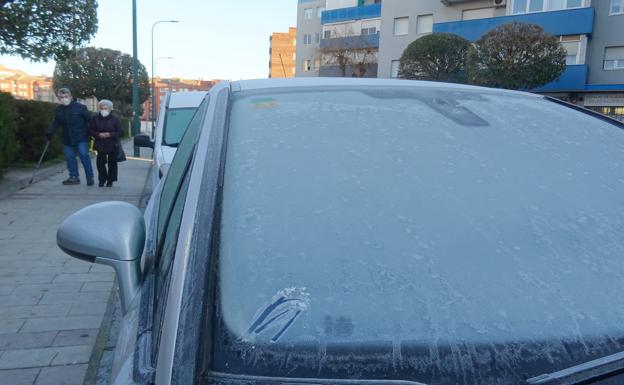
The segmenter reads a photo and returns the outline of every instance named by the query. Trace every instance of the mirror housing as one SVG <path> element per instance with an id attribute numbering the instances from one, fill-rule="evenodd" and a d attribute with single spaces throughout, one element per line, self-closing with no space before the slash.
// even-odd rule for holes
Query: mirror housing
<path id="1" fill-rule="evenodd" d="M 123 202 L 104 202 L 89 206 L 78 211 L 66 218 L 57 230 L 57 243 L 60 249 L 71 256 L 88 262 L 112 266 L 115 270 L 120 290 L 122 312 L 126 314 L 139 289 L 140 281 L 140 261 L 145 242 L 145 226 L 143 216 L 140 210 L 133 205 Z"/>
<path id="2" fill-rule="evenodd" d="M 149 135 L 141 134 L 134 136 L 134 146 L 137 147 L 149 148 L 154 149 L 155 143 L 151 139 Z"/>

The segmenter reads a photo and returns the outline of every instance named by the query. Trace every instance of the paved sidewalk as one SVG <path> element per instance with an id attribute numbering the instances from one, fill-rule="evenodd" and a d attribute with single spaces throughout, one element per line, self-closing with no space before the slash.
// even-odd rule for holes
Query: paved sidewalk
<path id="1" fill-rule="evenodd" d="M 82 385 L 114 283 L 114 274 L 111 268 L 82 262 L 68 256 L 59 250 L 55 243 L 56 229 L 65 217 L 82 207 L 105 200 L 120 200 L 138 204 L 143 192 L 146 178 L 151 161 L 130 159 L 119 165 L 119 181 L 113 188 L 99 187 L 86 187 L 82 167 L 80 170 L 83 184 L 76 186 L 63 186 L 60 182 L 67 177 L 66 173 L 55 174 L 22 190 L 0 198 L 0 385 Z M 128 155 L 133 154 L 128 142 L 125 149 Z"/>

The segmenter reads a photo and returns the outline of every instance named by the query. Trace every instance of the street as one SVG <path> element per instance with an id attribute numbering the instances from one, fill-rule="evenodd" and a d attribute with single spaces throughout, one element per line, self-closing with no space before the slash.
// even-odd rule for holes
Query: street
<path id="1" fill-rule="evenodd" d="M 120 164 L 119 181 L 111 188 L 87 187 L 84 182 L 78 186 L 62 186 L 61 181 L 66 178 L 66 173 L 59 173 L 0 199 L 0 385 L 76 385 L 83 384 L 107 307 L 113 291 L 115 277 L 112 268 L 89 264 L 70 257 L 57 248 L 55 239 L 57 227 L 66 216 L 83 207 L 100 201 L 117 200 L 138 204 L 143 196 L 145 182 L 151 162 L 146 159 L 131 159 Z M 126 144 L 127 153 L 132 154 L 132 148 Z"/>

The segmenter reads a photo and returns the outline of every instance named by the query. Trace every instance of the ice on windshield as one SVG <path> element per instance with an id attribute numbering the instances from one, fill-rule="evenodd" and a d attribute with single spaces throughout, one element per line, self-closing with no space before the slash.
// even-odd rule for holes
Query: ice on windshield
<path id="1" fill-rule="evenodd" d="M 305 287 L 310 304 L 284 331 L 280 341 L 358 341 L 479 342 L 578 339 L 621 331 L 624 307 L 624 131 L 584 114 L 532 96 L 491 94 L 479 91 L 436 92 L 425 89 L 413 91 L 413 96 L 377 97 L 375 92 L 348 91 L 303 92 L 241 97 L 232 106 L 225 171 L 220 248 L 220 295 L 224 320 L 232 334 L 269 342 L 275 333 L 248 333 L 259 313 L 274 301 L 274 294 L 291 287 Z M 463 111 L 454 117 L 431 105 L 442 99 Z"/>

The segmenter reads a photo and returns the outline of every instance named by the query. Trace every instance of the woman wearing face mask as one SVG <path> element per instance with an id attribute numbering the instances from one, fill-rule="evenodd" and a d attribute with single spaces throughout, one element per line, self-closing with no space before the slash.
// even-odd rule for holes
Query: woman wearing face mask
<path id="1" fill-rule="evenodd" d="M 98 171 L 99 187 L 103 187 L 106 183 L 106 187 L 112 187 L 113 182 L 117 181 L 117 175 L 118 171 L 116 145 L 122 134 L 122 129 L 120 119 L 116 116 L 112 114 L 113 104 L 111 101 L 103 99 L 98 104 L 99 114 L 91 120 L 89 129 L 90 135 L 94 137 L 94 148 L 97 152 L 97 158 L 96 162 Z"/>

